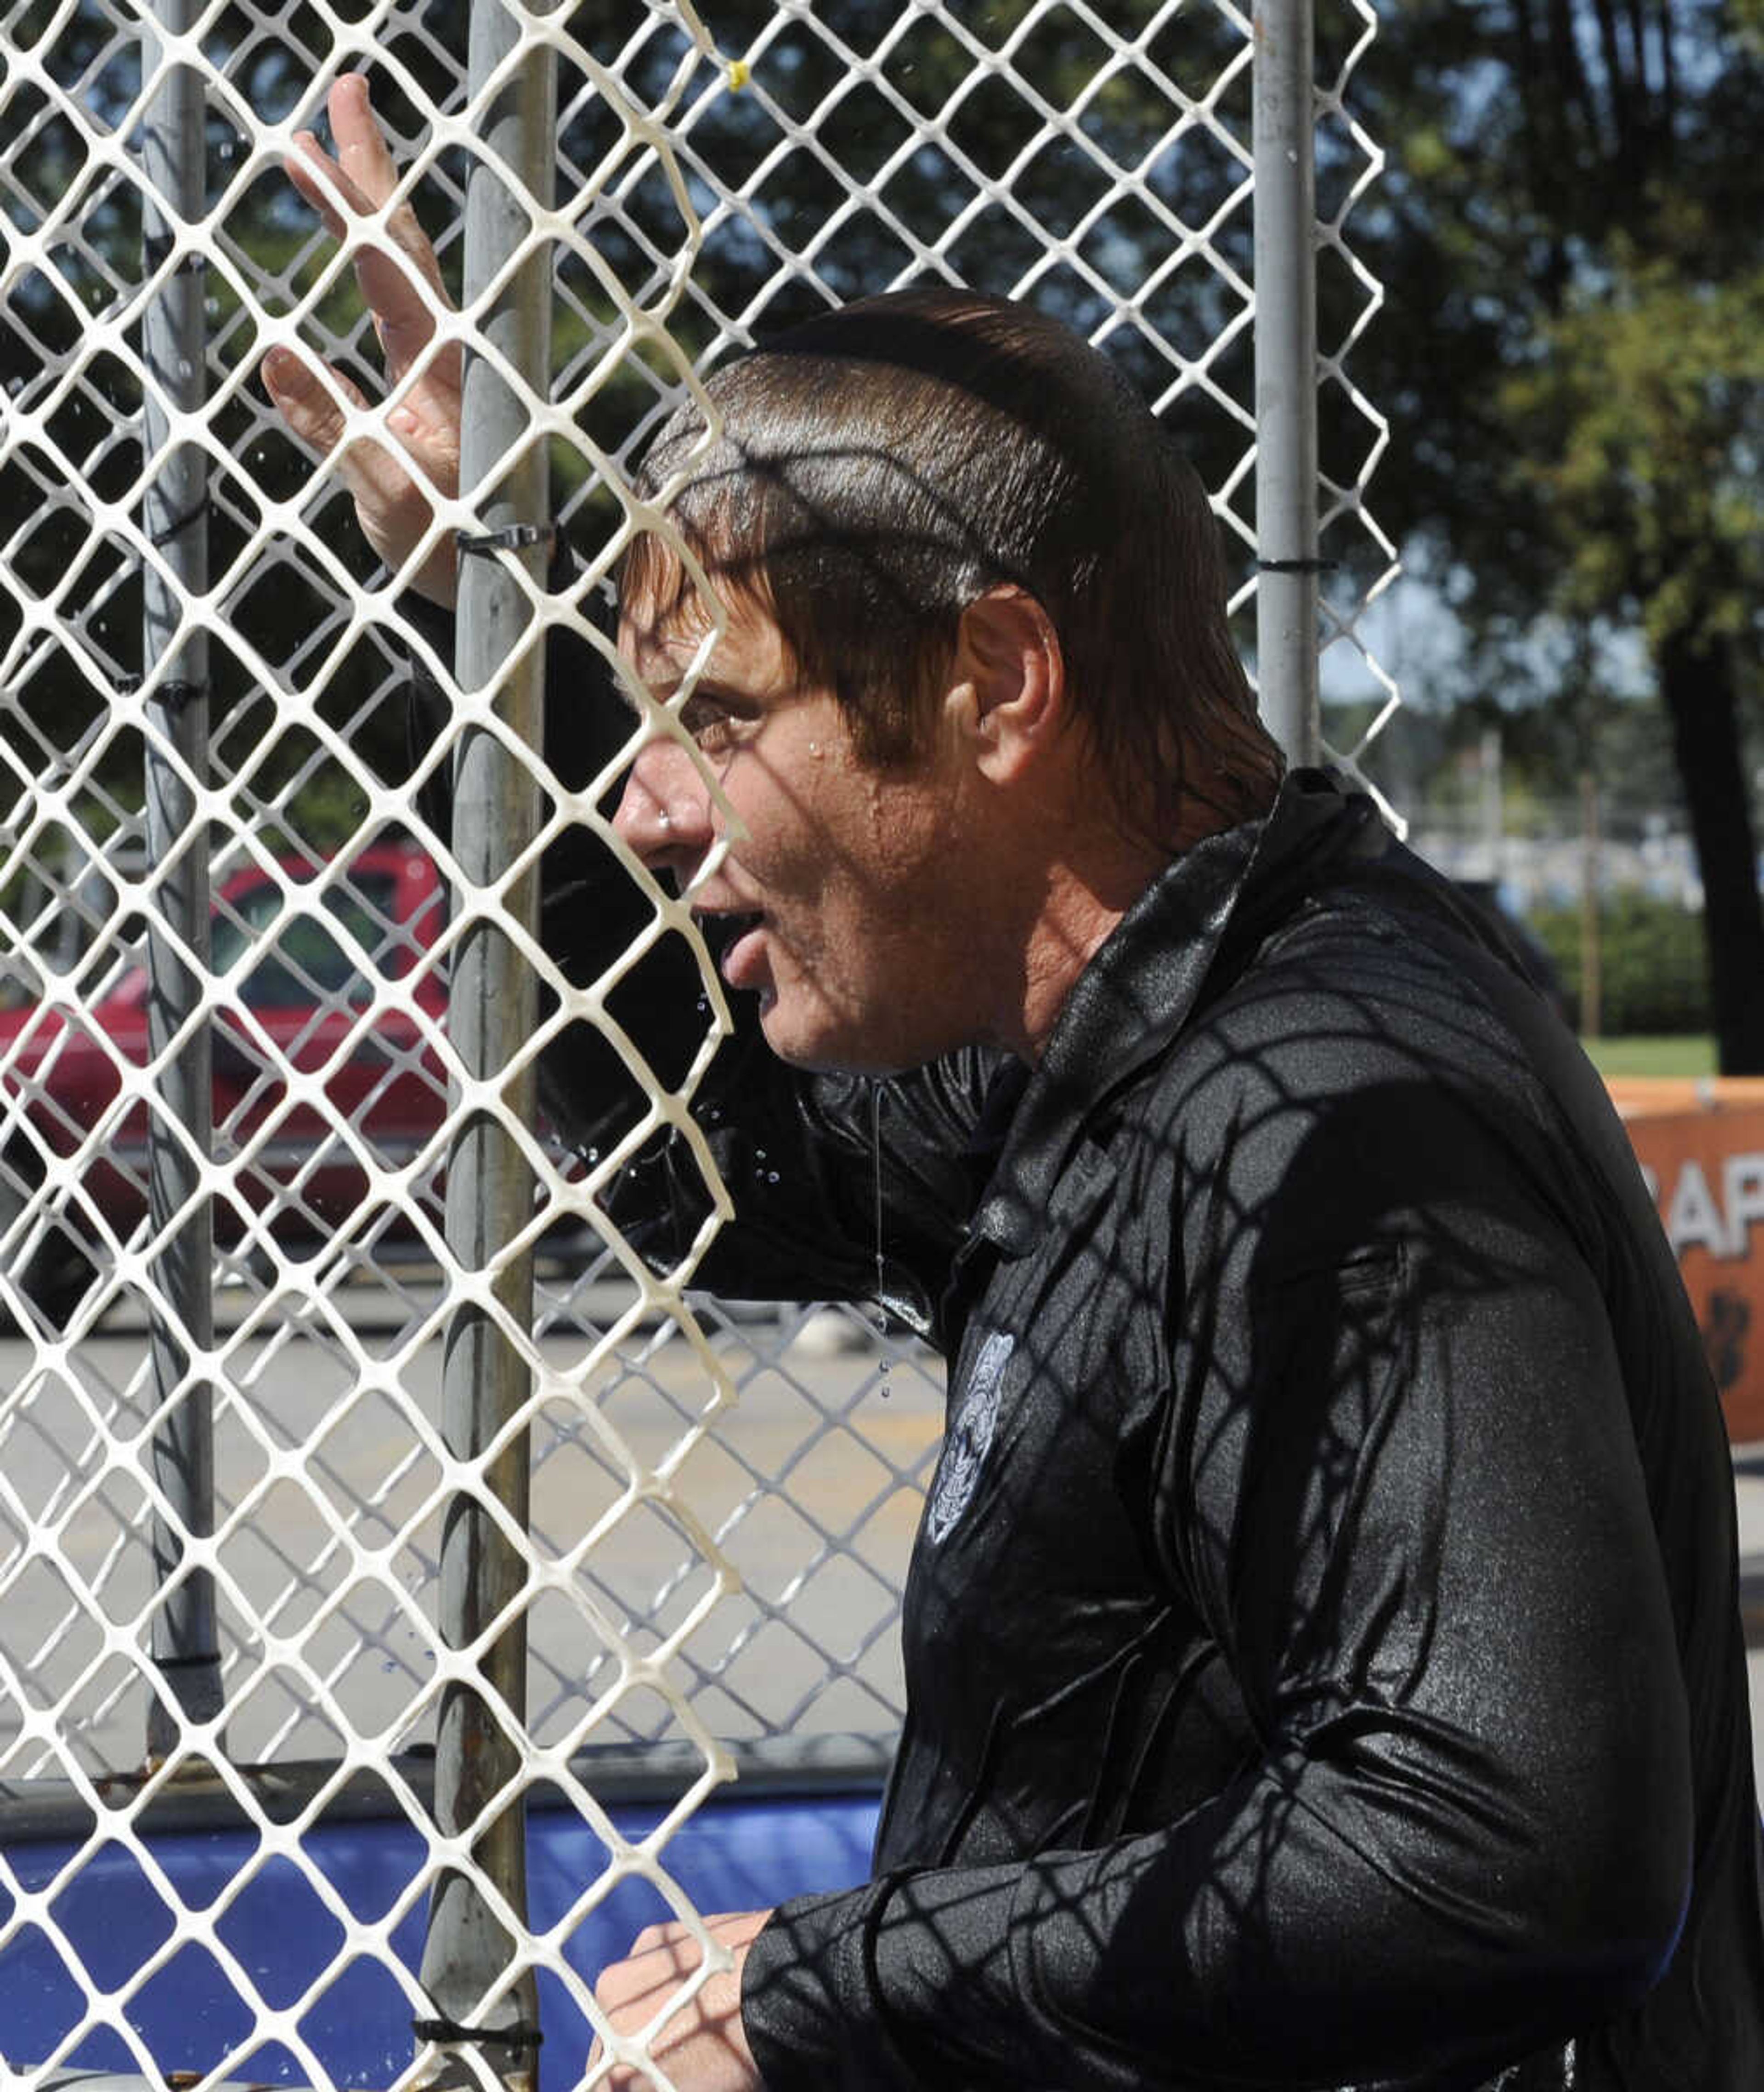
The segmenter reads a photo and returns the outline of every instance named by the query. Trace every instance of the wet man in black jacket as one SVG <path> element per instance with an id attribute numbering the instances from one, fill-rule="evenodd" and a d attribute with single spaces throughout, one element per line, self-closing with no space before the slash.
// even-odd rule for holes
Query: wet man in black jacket
<path id="1" fill-rule="evenodd" d="M 949 1359 L 949 1425 L 904 1598 L 908 1710 L 869 1886 L 712 1923 L 732 1958 L 665 2027 L 654 2051 L 679 2087 L 1326 2087 L 1746 2092 L 1764 2082 L 1764 1941 L 1729 1470 L 1718 1407 L 1669 1253 L 1598 1081 L 1508 960 L 1358 797 L 1320 773 L 1282 774 L 1228 646 L 1211 518 L 1188 470 L 1105 359 L 1028 309 L 936 291 L 831 313 L 719 374 L 716 439 L 677 421 L 647 468 L 722 607 L 658 537 L 638 539 L 621 576 L 621 645 L 632 676 L 682 707 L 630 767 L 616 827 L 650 873 L 688 894 L 716 944 L 737 1021 L 698 1098 L 737 1212 L 697 1275 L 730 1292 L 882 1297 Z M 591 979 L 623 936 L 618 871 L 587 832 L 549 867 L 546 940 L 572 979 Z M 593 777 L 626 737 L 586 645 L 554 663 L 546 759 L 566 784 Z M 681 1143 L 646 1152 L 619 1190 L 619 1217 L 662 1260 L 693 1240 L 709 1195 Z M 645 2024 L 697 1960 L 678 1927 L 645 1936 L 600 1988 L 615 2025 Z M 427 503 L 389 451 L 343 460 L 373 539 L 396 562 L 418 539 Z M 359 83 L 333 97 L 343 184 L 371 201 L 392 178 Z M 589 1139 L 606 1103 L 586 1046 L 550 1059 L 553 1113 Z M 293 426 L 322 452 L 339 433 L 321 389 L 279 361 L 265 375 Z M 446 484 L 446 372 L 412 392 L 408 454 Z M 421 354 L 423 301 L 388 264 L 377 301 L 395 364 Z"/>

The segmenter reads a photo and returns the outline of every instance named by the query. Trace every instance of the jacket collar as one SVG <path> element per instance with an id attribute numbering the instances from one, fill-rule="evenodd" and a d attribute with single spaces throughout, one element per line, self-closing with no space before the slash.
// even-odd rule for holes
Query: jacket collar
<path id="1" fill-rule="evenodd" d="M 1241 962 L 1343 858 L 1378 855 L 1391 841 L 1369 797 L 1321 771 L 1291 772 L 1267 817 L 1208 837 L 1175 860 L 1149 886 L 1085 966 L 1062 1009 L 1042 1061 L 1027 1082 L 1002 1154 L 973 1225 L 973 1235 L 990 1240 L 1007 1256 L 1021 1256 L 1036 1239 L 1051 1195 L 1096 1108 L 1164 1052 L 1188 1022 L 1223 956 Z"/>

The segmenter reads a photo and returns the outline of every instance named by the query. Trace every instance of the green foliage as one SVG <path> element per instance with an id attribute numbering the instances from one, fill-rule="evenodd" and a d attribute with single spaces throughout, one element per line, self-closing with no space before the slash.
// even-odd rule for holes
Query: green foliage
<path id="1" fill-rule="evenodd" d="M 1597 291 L 1578 290 L 1543 332 L 1547 356 L 1509 374 L 1497 395 L 1522 439 L 1514 465 L 1515 477 L 1536 491 L 1563 554 L 1553 586 L 1558 606 L 1586 618 L 1623 612 L 1656 648 L 1680 633 L 1695 641 L 1740 638 L 1757 619 L 1764 594 L 1764 483 L 1758 476 L 1758 443 L 1764 439 L 1764 267 L 1718 283 L 1688 280 L 1680 260 L 1642 253 L 1626 237 L 1613 243 L 1613 271 Z M 1698 213 L 1685 211 L 1679 253 L 1698 251 Z"/>
<path id="2" fill-rule="evenodd" d="M 1444 577 L 1473 631 L 1512 668 L 1539 616 L 1559 612 L 1664 631 L 1758 616 L 1757 480 L 1761 427 L 1758 318 L 1764 296 L 1764 158 L 1744 145 L 1764 127 L 1764 56 L 1753 0 L 1659 0 L 1623 10 L 1611 0 L 1563 0 L 1545 10 L 1507 0 L 1417 0 L 1382 14 L 1376 58 L 1361 84 L 1365 121 L 1392 153 L 1388 183 L 1357 244 L 1394 293 L 1357 363 L 1361 382 L 1392 412 L 1398 438 L 1379 470 L 1378 511 Z"/>
<path id="3" fill-rule="evenodd" d="M 1702 917 L 1635 889 L 1607 895 L 1600 910 L 1598 926 L 1602 1032 L 1609 1038 L 1636 1034 L 1679 1035 L 1706 1032 L 1710 1020 Z M 1548 951 L 1561 976 L 1575 1022 L 1581 1022 L 1583 951 L 1581 910 L 1571 907 L 1536 910 L 1528 917 L 1529 925 Z"/>
<path id="4" fill-rule="evenodd" d="M 1615 632 L 1635 641 L 1671 724 L 1675 759 L 1708 899 L 1714 1026 L 1728 1073 L 1764 1067 L 1764 924 L 1757 886 L 1758 823 L 1749 755 L 1764 713 L 1764 501 L 1759 490 L 1764 445 L 1764 41 L 1754 0 L 1415 0 L 1383 14 L 1365 120 L 1392 147 L 1391 179 L 1361 250 L 1395 294 L 1359 365 L 1359 383 L 1391 409 L 1397 434 L 1378 478 L 1378 512 L 1419 567 L 1443 581 L 1474 642 L 1465 651 L 1466 686 L 1557 703 L 1589 736 L 1598 639 Z M 1539 635 L 1574 634 L 1564 655 Z"/>

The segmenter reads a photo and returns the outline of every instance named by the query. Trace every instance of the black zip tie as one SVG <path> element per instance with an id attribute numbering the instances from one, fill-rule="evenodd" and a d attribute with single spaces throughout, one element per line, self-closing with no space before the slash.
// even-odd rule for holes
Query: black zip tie
<path id="1" fill-rule="evenodd" d="M 150 534 L 149 542 L 156 547 L 164 547 L 183 531 L 208 515 L 213 507 L 211 494 L 205 489 L 187 511 L 175 517 L 159 531 Z"/>
<path id="2" fill-rule="evenodd" d="M 455 532 L 456 549 L 463 555 L 487 555 L 500 550 L 517 551 L 542 544 L 549 546 L 557 536 L 557 525 L 554 523 L 539 524 L 517 524 L 482 533 Z"/>
<path id="3" fill-rule="evenodd" d="M 161 683 L 149 702 L 172 712 L 179 712 L 192 702 L 207 697 L 207 685 L 174 678 Z M 140 679 L 136 678 L 136 687 L 139 689 Z"/>
<path id="4" fill-rule="evenodd" d="M 1339 562 L 1316 558 L 1302 558 L 1288 560 L 1257 560 L 1256 563 L 1258 571 L 1275 573 L 1318 573 L 1337 570 Z"/>
<path id="5" fill-rule="evenodd" d="M 538 2024 L 522 2021 L 504 2029 L 470 2028 L 446 2016 L 412 2021 L 412 2033 L 418 2040 L 446 2045 L 471 2044 L 537 2050 L 545 2038 Z"/>

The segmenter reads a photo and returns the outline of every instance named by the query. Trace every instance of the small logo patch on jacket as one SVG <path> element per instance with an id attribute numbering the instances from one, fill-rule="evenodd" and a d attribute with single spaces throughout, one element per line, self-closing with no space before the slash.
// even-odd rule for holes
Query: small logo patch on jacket
<path id="1" fill-rule="evenodd" d="M 992 1444 L 998 1413 L 1003 1374 L 1014 1348 L 1014 1338 L 996 1331 L 988 1335 L 978 1352 L 942 1454 L 927 1514 L 926 1532 L 932 1544 L 941 1543 L 957 1524 L 970 1502 Z"/>

